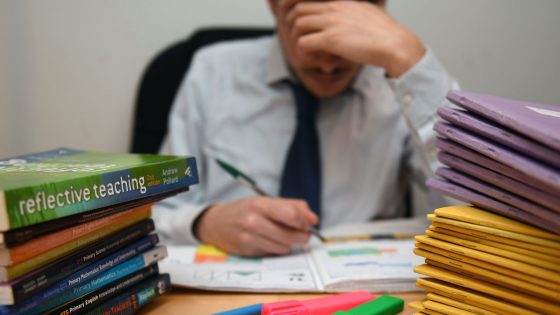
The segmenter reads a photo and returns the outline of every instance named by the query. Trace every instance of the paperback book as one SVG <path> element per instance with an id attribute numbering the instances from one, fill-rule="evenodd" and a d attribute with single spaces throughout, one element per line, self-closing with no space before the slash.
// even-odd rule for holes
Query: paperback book
<path id="1" fill-rule="evenodd" d="M 96 152 L 62 148 L 50 151 L 0 160 L 0 231 L 6 231 L 49 221 L 142 198 L 181 190 L 198 183 L 198 177 L 195 159 L 190 157 L 142 154 L 124 154 Z"/>

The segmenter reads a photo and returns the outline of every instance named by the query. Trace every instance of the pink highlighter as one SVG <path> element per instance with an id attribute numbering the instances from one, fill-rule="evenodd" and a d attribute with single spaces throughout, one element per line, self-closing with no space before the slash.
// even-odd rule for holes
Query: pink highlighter
<path id="1" fill-rule="evenodd" d="M 337 311 L 347 311 L 357 306 L 375 299 L 377 296 L 371 294 L 365 291 L 356 291 L 354 292 L 300 301 L 298 300 L 293 300 L 264 304 L 262 306 L 261 315 L 330 315 Z"/>

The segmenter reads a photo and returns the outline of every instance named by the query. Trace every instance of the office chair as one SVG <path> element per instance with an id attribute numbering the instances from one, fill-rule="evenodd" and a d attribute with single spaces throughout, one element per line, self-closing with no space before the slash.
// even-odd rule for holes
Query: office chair
<path id="1" fill-rule="evenodd" d="M 209 44 L 221 41 L 257 37 L 274 33 L 272 28 L 246 28 L 219 27 L 215 28 L 206 28 L 197 31 L 187 39 L 169 46 L 157 55 L 148 65 L 141 79 L 135 104 L 135 111 L 131 152 L 136 153 L 157 153 L 167 132 L 168 122 L 168 116 L 174 99 L 180 84 L 185 74 L 188 70 L 193 56 L 198 49 Z"/>

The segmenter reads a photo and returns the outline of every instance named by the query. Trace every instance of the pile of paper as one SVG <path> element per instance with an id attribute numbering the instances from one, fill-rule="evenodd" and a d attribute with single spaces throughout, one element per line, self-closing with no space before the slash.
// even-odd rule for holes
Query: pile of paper
<path id="1" fill-rule="evenodd" d="M 445 121 L 437 122 L 434 128 L 443 138 L 437 140 L 438 160 L 448 167 L 439 168 L 435 174 L 439 177 L 429 179 L 427 183 L 434 190 L 476 206 L 457 206 L 438 209 L 427 217 L 433 223 L 423 236 L 416 237 L 415 253 L 426 259 L 426 264 L 415 267 L 415 272 L 430 277 L 418 279 L 417 286 L 429 291 L 426 301 L 410 303 L 411 307 L 425 313 L 486 314 L 560 314 L 560 107 L 509 100 L 466 92 L 451 91 L 447 96 L 450 101 L 461 108 L 442 107 L 438 113 Z"/>

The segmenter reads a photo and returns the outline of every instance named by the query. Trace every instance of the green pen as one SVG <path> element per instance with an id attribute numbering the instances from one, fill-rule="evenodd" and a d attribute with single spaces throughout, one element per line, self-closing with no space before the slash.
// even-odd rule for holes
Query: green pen
<path id="1" fill-rule="evenodd" d="M 396 297 L 382 295 L 371 301 L 362 304 L 348 311 L 337 311 L 331 315 L 393 315 L 397 314 L 403 310 L 404 306 L 404 300 Z"/>
<path id="2" fill-rule="evenodd" d="M 263 196 L 272 197 L 258 186 L 257 187 L 256 181 L 236 168 L 220 159 L 216 159 L 217 164 L 235 179 L 242 184 L 256 192 L 258 195 Z M 326 238 L 320 234 L 316 228 L 312 228 L 311 233 L 317 237 L 323 242 L 325 242 Z"/>

